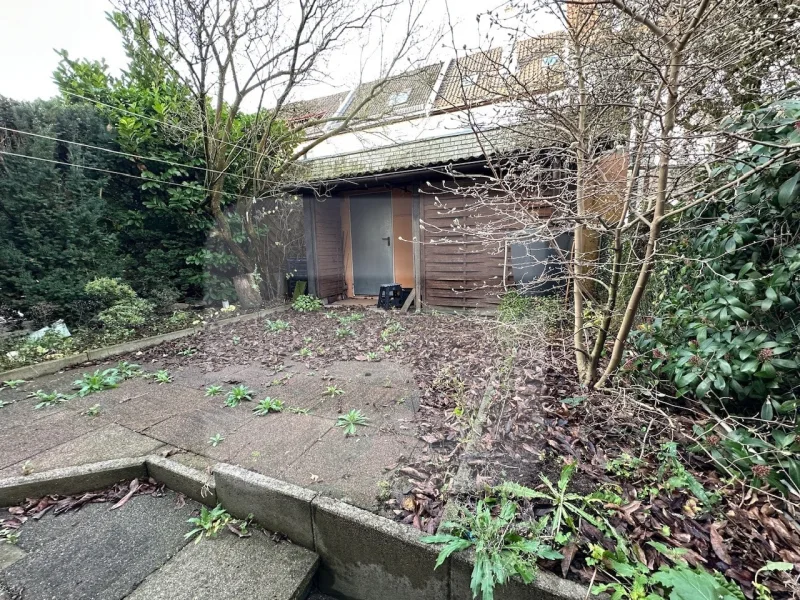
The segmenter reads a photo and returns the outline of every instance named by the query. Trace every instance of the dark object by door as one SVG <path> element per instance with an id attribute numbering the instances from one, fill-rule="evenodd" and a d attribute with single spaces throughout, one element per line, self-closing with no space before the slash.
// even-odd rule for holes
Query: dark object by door
<path id="1" fill-rule="evenodd" d="M 556 238 L 556 243 L 561 253 L 551 245 L 550 241 L 538 239 L 532 234 L 525 236 L 527 232 L 523 231 L 520 236 L 525 238 L 521 241 L 510 244 L 511 252 L 511 263 L 515 282 L 524 295 L 533 296 L 546 295 L 562 289 L 565 285 L 566 279 L 566 269 L 561 257 L 561 254 L 568 259 L 573 237 L 571 232 L 563 233 Z"/>
<path id="2" fill-rule="evenodd" d="M 352 196 L 350 200 L 351 230 L 354 288 L 355 295 L 377 295 L 381 284 L 393 283 L 392 222 L 392 212 L 391 195 L 387 193 Z"/>

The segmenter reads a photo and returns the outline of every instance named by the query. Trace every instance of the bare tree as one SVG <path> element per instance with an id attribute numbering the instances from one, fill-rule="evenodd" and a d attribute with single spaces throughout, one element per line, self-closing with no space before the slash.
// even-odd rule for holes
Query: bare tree
<path id="1" fill-rule="evenodd" d="M 557 261 L 564 267 L 544 277 L 565 284 L 570 290 L 573 331 L 571 342 L 581 380 L 587 385 L 603 386 L 618 369 L 659 256 L 666 223 L 699 202 L 716 202 L 721 190 L 706 190 L 700 180 L 707 166 L 731 153 L 734 147 L 723 135 L 719 120 L 743 97 L 763 98 L 780 92 L 788 64 L 797 66 L 797 26 L 792 10 L 780 12 L 778 2 L 758 2 L 742 6 L 727 0 L 610 0 L 606 2 L 535 0 L 531 2 L 509 2 L 504 9 L 487 14 L 491 44 L 505 43 L 508 51 L 490 66 L 496 81 L 484 91 L 516 115 L 491 138 L 514 137 L 517 151 L 498 153 L 487 140 L 485 129 L 474 127 L 490 159 L 490 175 L 477 182 L 460 186 L 456 192 L 471 197 L 471 211 L 494 215 L 468 231 L 488 245 L 548 242 Z M 533 28 L 543 13 L 551 13 L 560 24 L 559 30 L 546 36 Z M 559 241 L 566 235 L 573 238 L 568 252 Z M 748 178 L 765 166 L 742 173 Z M 531 252 L 529 262 L 541 261 Z M 541 277 L 531 287 L 543 285 Z"/>
<path id="2" fill-rule="evenodd" d="M 145 21 L 159 43 L 152 44 L 153 52 L 170 51 L 163 58 L 191 91 L 194 108 L 192 114 L 180 116 L 189 140 L 201 144 L 206 166 L 207 204 L 215 224 L 214 234 L 236 258 L 240 273 L 233 281 L 243 305 L 260 304 L 263 278 L 275 279 L 264 261 L 273 252 L 264 248 L 265 227 L 280 227 L 287 211 L 297 213 L 297 201 L 284 195 L 294 167 L 310 150 L 328 138 L 350 128 L 363 107 L 374 99 L 388 79 L 410 66 L 415 45 L 422 39 L 421 8 L 418 2 L 402 3 L 397 0 L 300 0 L 291 3 L 278 0 L 119 0 L 120 7 L 131 19 Z M 302 86 L 336 76 L 329 71 L 345 44 L 352 44 L 389 20 L 401 32 L 392 48 L 382 48 L 381 75 L 345 114 L 287 125 L 282 110 Z M 325 125 L 324 132 L 308 143 L 306 133 Z M 245 240 L 232 226 L 232 219 Z"/>

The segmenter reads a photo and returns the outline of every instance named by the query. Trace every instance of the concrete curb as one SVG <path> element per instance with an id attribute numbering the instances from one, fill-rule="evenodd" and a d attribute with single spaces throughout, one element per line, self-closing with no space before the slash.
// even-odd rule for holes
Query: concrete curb
<path id="1" fill-rule="evenodd" d="M 120 481 L 148 475 L 170 488 L 207 505 L 221 504 L 233 516 L 245 518 L 250 515 L 265 528 L 285 534 L 295 543 L 319 554 L 321 562 L 317 585 L 322 592 L 350 600 L 374 600 L 378 598 L 397 600 L 463 600 L 472 596 L 469 587 L 474 558 L 468 553 L 451 556 L 439 569 L 434 569 L 439 548 L 419 541 L 423 533 L 396 522 L 340 501 L 321 496 L 317 492 L 270 478 L 230 464 L 220 463 L 215 466 L 210 495 L 202 496 L 200 489 L 208 484 L 207 477 L 201 472 L 159 456 L 117 460 L 51 471 L 29 476 L 0 480 L 0 506 L 14 505 L 28 497 L 39 497 L 49 494 L 72 494 L 99 489 Z M 496 600 L 584 600 L 590 596 L 586 587 L 543 571 L 530 586 L 514 581 L 495 589 Z"/>
<path id="2" fill-rule="evenodd" d="M 267 315 L 286 311 L 290 307 L 286 305 L 267 309 L 213 322 L 206 326 L 198 326 L 96 349 L 63 358 L 26 366 L 0 373 L 0 381 L 19 379 L 28 380 L 47 375 L 91 361 L 103 360 L 107 358 L 153 347 L 162 343 L 190 336 L 208 329 L 212 329 L 245 321 L 254 320 Z"/>
<path id="3" fill-rule="evenodd" d="M 308 549 L 314 550 L 314 533 L 311 504 L 316 496 L 316 492 L 264 476 L 240 467 L 228 464 L 220 463 L 213 468 L 218 501 L 235 517 L 246 518 L 250 515 L 259 523 L 271 531 L 277 531 L 285 535 L 293 542 Z"/>
<path id="4" fill-rule="evenodd" d="M 29 475 L 9 478 L 0 480 L 0 507 L 16 505 L 28 498 L 38 498 L 49 494 L 68 495 L 100 489 L 121 481 L 146 477 L 145 457 L 112 460 L 73 467 L 67 467 Z"/>
<path id="5" fill-rule="evenodd" d="M 183 494 L 187 497 L 213 508 L 218 502 L 215 483 L 213 475 L 207 474 L 169 459 L 158 456 L 151 455 L 146 457 L 145 463 L 148 476 L 164 484 L 172 490 Z"/>

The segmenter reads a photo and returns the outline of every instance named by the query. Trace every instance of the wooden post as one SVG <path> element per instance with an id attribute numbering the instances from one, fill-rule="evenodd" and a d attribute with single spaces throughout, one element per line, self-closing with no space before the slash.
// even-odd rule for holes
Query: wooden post
<path id="1" fill-rule="evenodd" d="M 421 205 L 421 201 L 419 193 L 414 193 L 412 196 L 412 224 L 413 252 L 414 288 L 412 292 L 415 297 L 415 312 L 421 312 L 422 296 L 421 247 L 421 231 L 420 227 Z"/>

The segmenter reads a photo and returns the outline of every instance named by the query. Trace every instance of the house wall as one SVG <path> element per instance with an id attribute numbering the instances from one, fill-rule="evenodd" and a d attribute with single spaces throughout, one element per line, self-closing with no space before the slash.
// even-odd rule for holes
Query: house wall
<path id="1" fill-rule="evenodd" d="M 316 292 L 318 297 L 333 300 L 345 292 L 343 238 L 341 212 L 341 199 L 337 197 L 314 200 L 315 255 Z"/>

